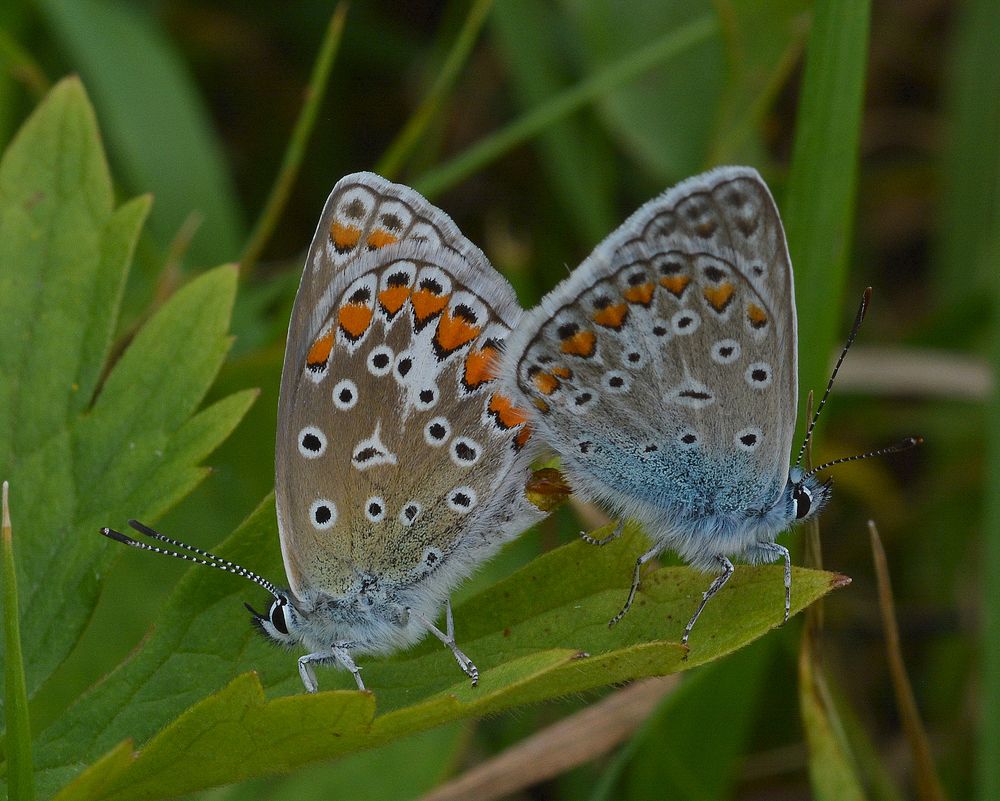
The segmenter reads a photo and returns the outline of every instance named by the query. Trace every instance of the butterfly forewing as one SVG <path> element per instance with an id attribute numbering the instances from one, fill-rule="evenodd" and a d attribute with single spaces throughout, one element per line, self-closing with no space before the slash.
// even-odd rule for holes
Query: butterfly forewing
<path id="1" fill-rule="evenodd" d="M 504 367 L 517 402 L 534 405 L 543 437 L 557 446 L 569 471 L 585 478 L 600 495 L 602 486 L 657 506 L 679 505 L 696 514 L 739 515 L 774 503 L 786 482 L 795 417 L 796 379 L 795 325 L 791 269 L 780 220 L 772 198 L 756 171 L 727 167 L 687 181 L 642 207 L 521 322 Z"/>
<path id="2" fill-rule="evenodd" d="M 285 567 L 296 595 L 308 588 L 334 595 L 349 593 L 364 575 L 400 588 L 416 583 L 453 561 L 470 560 L 472 552 L 518 532 L 514 518 L 527 514 L 523 493 L 528 467 L 526 418 L 497 388 L 498 352 L 521 312 L 509 286 L 445 216 L 413 191 L 364 173 L 341 180 L 330 197 L 310 252 L 291 327 L 282 381 L 276 463 L 276 491 Z"/>

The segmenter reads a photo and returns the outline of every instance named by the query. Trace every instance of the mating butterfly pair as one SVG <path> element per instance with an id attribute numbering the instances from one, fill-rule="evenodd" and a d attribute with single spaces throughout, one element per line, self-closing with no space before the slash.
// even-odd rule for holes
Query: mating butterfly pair
<path id="1" fill-rule="evenodd" d="M 774 538 L 792 523 L 817 514 L 829 496 L 829 485 L 789 462 L 797 399 L 796 321 L 791 266 L 777 208 L 761 177 L 752 168 L 726 167 L 689 179 L 643 206 L 531 312 L 523 313 L 509 284 L 445 214 L 413 190 L 365 172 L 338 181 L 326 204 L 310 249 L 290 322 L 280 393 L 276 455 L 276 503 L 287 590 L 221 558 L 131 522 L 134 529 L 179 551 L 148 544 L 107 528 L 101 533 L 126 544 L 244 575 L 274 597 L 266 615 L 252 611 L 255 623 L 275 641 L 308 649 L 297 662 L 306 690 L 317 690 L 314 663 L 335 663 L 351 671 L 359 688 L 365 688 L 353 656 L 391 652 L 432 633 L 446 645 L 475 685 L 478 668 L 456 645 L 448 595 L 458 582 L 508 541 L 544 516 L 524 495 L 532 459 L 545 446 L 557 452 L 574 491 L 644 524 L 654 546 L 637 561 L 627 602 L 612 624 L 626 612 L 638 589 L 641 566 L 669 547 L 699 569 L 720 569 L 682 635 L 685 643 L 700 612 L 733 572 L 730 555 L 761 563 L 784 558 L 787 619 L 791 581 L 789 554 Z M 445 631 L 433 623 L 445 605 Z"/>

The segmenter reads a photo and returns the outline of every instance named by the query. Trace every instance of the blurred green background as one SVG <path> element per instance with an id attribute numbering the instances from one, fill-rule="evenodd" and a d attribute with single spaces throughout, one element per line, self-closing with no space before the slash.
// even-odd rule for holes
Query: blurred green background
<path id="1" fill-rule="evenodd" d="M 261 387 L 261 396 L 235 435 L 209 459 L 215 473 L 161 523 L 161 528 L 209 548 L 229 532 L 273 486 L 274 416 L 287 321 L 304 254 L 326 195 L 341 174 L 375 167 L 428 193 L 511 280 L 525 306 L 533 303 L 636 207 L 674 182 L 719 163 L 752 163 L 766 176 L 783 211 L 804 193 L 823 198 L 822 151 L 799 153 L 798 176 L 789 176 L 798 125 L 803 125 L 802 68 L 814 10 L 805 0 L 686 2 L 595 0 L 463 2 L 356 2 L 348 10 L 341 43 L 297 177 L 258 262 L 242 271 L 233 329 L 237 341 L 209 401 L 245 387 Z M 878 521 L 892 573 L 904 655 L 943 781 L 952 798 L 995 798 L 988 758 L 997 759 L 998 678 L 1000 521 L 998 416 L 991 392 L 1000 339 L 996 323 L 1000 125 L 1000 6 L 992 0 L 880 0 L 871 5 L 853 229 L 800 233 L 847 247 L 844 276 L 824 281 L 823 264 L 796 263 L 804 389 L 820 387 L 862 289 L 874 286 L 874 305 L 819 428 L 817 459 L 856 453 L 917 432 L 928 441 L 920 450 L 835 471 L 836 494 L 822 521 L 825 566 L 854 578 L 826 602 L 823 654 L 872 798 L 911 798 L 918 790 L 889 679 L 866 521 Z M 0 143 L 5 144 L 50 83 L 69 73 L 79 73 L 95 105 L 121 199 L 150 191 L 156 199 L 128 285 L 121 329 L 123 339 L 174 289 L 205 268 L 240 258 L 281 167 L 334 6 L 317 0 L 290 3 L 58 0 L 9 0 L 0 7 Z M 690 673 L 627 744 L 508 797 L 525 799 L 670 798 L 804 799 L 813 797 L 796 690 L 797 623 L 728 660 Z M 412 799 L 601 698 L 596 693 L 430 733 L 296 775 L 204 792 L 203 799 L 297 798 Z M 37 719 L 49 719 L 135 647 L 185 566 L 127 552 L 107 577 L 100 610 L 76 652 L 45 687 Z M 468 593 L 590 525 L 567 507 L 525 537 L 462 591 Z M 594 80 L 609 82 L 568 115 L 557 104 Z M 397 137 L 419 109 L 428 123 L 407 147 Z M 632 64 L 637 73 L 624 83 L 607 77 Z M 664 40 L 673 47 L 635 67 Z M 506 129 L 515 147 L 492 137 Z M 437 86 L 439 105 L 423 105 Z M 602 736 L 588 727 L 580 740 Z"/>

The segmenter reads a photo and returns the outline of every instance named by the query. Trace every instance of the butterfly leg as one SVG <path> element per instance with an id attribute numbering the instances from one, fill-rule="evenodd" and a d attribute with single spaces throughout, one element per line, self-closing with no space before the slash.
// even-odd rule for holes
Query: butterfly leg
<path id="1" fill-rule="evenodd" d="M 366 689 L 360 675 L 360 670 L 344 645 L 336 645 L 328 652 L 318 652 L 305 655 L 298 659 L 298 665 L 300 676 L 307 692 L 314 693 L 318 691 L 318 685 L 312 663 L 322 663 L 331 659 L 351 672 L 360 691 Z"/>
<path id="2" fill-rule="evenodd" d="M 408 609 L 409 613 L 413 615 L 436 637 L 447 647 L 449 648 L 463 672 L 470 677 L 473 687 L 477 686 L 479 676 L 477 666 L 457 647 L 454 637 L 454 624 L 450 598 L 446 603 L 446 632 L 443 632 L 435 626 L 433 622 L 419 612 L 413 609 Z"/>
<path id="3" fill-rule="evenodd" d="M 791 573 L 791 561 L 790 554 L 787 548 L 776 543 L 766 542 L 758 543 L 759 551 L 763 554 L 768 561 L 774 561 L 778 558 L 784 559 L 784 581 L 785 595 L 784 618 L 783 622 L 787 622 L 790 615 L 791 593 L 792 576 Z"/>
<path id="4" fill-rule="evenodd" d="M 662 551 L 662 546 L 657 545 L 652 548 L 637 559 L 633 572 L 632 582 L 628 596 L 623 607 L 608 623 L 609 628 L 617 624 L 629 610 L 633 602 L 640 583 L 640 575 L 642 567 L 648 562 L 657 556 Z M 619 524 L 619 529 L 622 525 L 623 524 Z"/>
<path id="5" fill-rule="evenodd" d="M 592 545 L 603 546 L 620 537 L 623 532 L 625 520 L 621 518 L 613 531 L 607 536 L 603 538 L 594 538 L 584 532 L 580 532 L 579 537 L 585 542 Z"/>
<path id="6" fill-rule="evenodd" d="M 703 594 L 701 602 L 694 614 L 686 626 L 681 641 L 681 645 L 686 645 L 690 634 L 693 627 L 711 598 L 719 592 L 732 575 L 734 571 L 734 567 L 731 561 L 726 557 L 720 554 L 715 557 L 718 562 L 722 565 L 723 572 L 715 578 L 708 588 Z"/>

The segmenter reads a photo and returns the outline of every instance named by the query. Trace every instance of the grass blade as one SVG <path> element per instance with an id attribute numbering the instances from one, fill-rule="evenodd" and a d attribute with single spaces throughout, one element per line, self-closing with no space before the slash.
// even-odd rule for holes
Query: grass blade
<path id="1" fill-rule="evenodd" d="M 799 323 L 799 354 L 811 354 L 815 358 L 799 359 L 799 390 L 821 388 L 825 383 L 828 367 L 826 357 L 844 323 L 841 313 L 841 301 L 846 283 L 856 188 L 859 137 L 868 46 L 870 0 L 826 0 L 816 4 L 813 27 L 809 37 L 790 176 L 783 211 L 790 251 L 796 271 L 796 299 Z"/>
<path id="2" fill-rule="evenodd" d="M 30 801 L 35 798 L 30 725 L 25 677 L 20 638 L 19 609 L 16 566 L 13 553 L 12 528 L 8 505 L 8 481 L 2 483 L 2 544 L 3 608 L 5 644 L 5 656 L 4 660 L 6 724 L 5 748 L 7 763 L 7 778 L 11 797 Z"/>
<path id="3" fill-rule="evenodd" d="M 981 643 L 982 660 L 979 671 L 981 693 L 979 702 L 980 724 L 978 741 L 977 796 L 981 801 L 989 801 L 1000 797 L 1000 761 L 996 758 L 1000 750 L 1000 391 L 994 388 L 986 419 L 990 427 L 985 498 L 986 509 L 982 534 L 984 541 L 982 548 L 982 589 L 983 617 Z M 993 275 L 993 366 L 1000 365 L 1000 285 L 1000 203 L 995 203 L 990 246 L 984 266 L 988 266 Z M 993 162 L 993 197 L 1000 197 L 1000 164 Z M 997 102 L 995 97 L 988 102 Z"/>
<path id="4" fill-rule="evenodd" d="M 243 277 L 247 276 L 260 255 L 281 216 L 298 173 L 323 99 L 330 72 L 340 45 L 348 7 L 346 2 L 340 2 L 336 8 L 331 18 L 312 72 L 305 96 L 306 99 L 297 121 L 279 172 L 266 203 L 244 248 L 240 261 Z"/>
<path id="5" fill-rule="evenodd" d="M 588 108 L 588 112 L 565 118 L 542 132 L 533 147 L 537 149 L 539 166 L 556 192 L 561 196 L 560 211 L 565 214 L 582 242 L 597 242 L 621 221 L 613 202 L 617 166 L 614 148 L 604 128 Z M 491 20 L 493 42 L 505 63 L 512 89 L 521 109 L 531 109 L 558 95 L 577 80 L 578 68 L 567 46 L 563 13 L 558 7 L 529 0 L 506 0 L 496 8 Z"/>
<path id="6" fill-rule="evenodd" d="M 718 33 L 718 19 L 713 15 L 706 15 L 668 34 L 632 55 L 613 64 L 539 106 L 444 164 L 421 176 L 413 182 L 413 186 L 424 195 L 432 198 L 500 157 L 515 147 L 533 138 L 557 121 L 601 97 L 615 87 L 637 77 L 650 68 L 676 57 L 695 45 Z"/>
<path id="7" fill-rule="evenodd" d="M 915 790 L 920 801 L 943 801 L 947 798 L 936 772 L 926 731 L 922 722 L 902 654 L 886 555 L 874 521 L 869 520 L 873 557 L 878 585 L 879 605 L 885 631 L 886 648 L 897 707 L 910 748 L 917 773 Z"/>
<path id="8" fill-rule="evenodd" d="M 47 92 L 51 85 L 44 71 L 31 54 L 18 43 L 7 29 L 0 28 L 0 65 L 28 90 L 35 99 L 41 99 Z"/>
<path id="9" fill-rule="evenodd" d="M 466 63 L 493 4 L 493 0 L 474 0 L 461 29 L 433 85 L 423 101 L 388 148 L 375 168 L 375 172 L 389 178 L 395 178 L 441 108 L 449 92 L 453 87 Z"/>
<path id="10" fill-rule="evenodd" d="M 820 654 L 819 628 L 807 621 L 803 634 L 799 655 L 799 694 L 800 710 L 809 751 L 809 771 L 813 796 L 818 801 L 864 801 L 865 795 L 858 768 L 838 711 L 830 690 Z"/>
<path id="11" fill-rule="evenodd" d="M 982 292 L 989 292 L 996 262 L 991 257 L 997 216 L 1000 211 L 1000 197 L 996 193 L 996 177 L 1000 168 L 1000 94 L 996 90 L 996 77 L 1000 64 L 996 44 L 1000 36 L 1000 5 L 993 0 L 974 0 L 962 5 L 952 48 L 955 58 L 952 73 L 949 122 L 951 135 L 943 165 L 943 191 L 935 267 L 932 273 L 935 293 L 942 309 L 962 307 Z M 992 786 L 1000 793 L 1000 780 Z"/>

